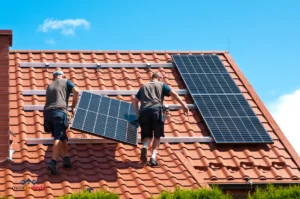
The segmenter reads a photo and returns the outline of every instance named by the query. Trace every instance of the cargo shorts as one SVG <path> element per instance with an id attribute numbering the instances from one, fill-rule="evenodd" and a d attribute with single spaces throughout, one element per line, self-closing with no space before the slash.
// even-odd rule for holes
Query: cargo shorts
<path id="1" fill-rule="evenodd" d="M 147 108 L 140 113 L 139 121 L 141 129 L 141 138 L 142 142 L 146 137 L 152 138 L 154 134 L 155 139 L 156 138 L 165 137 L 164 132 L 164 121 L 162 115 L 162 108 Z"/>
<path id="2" fill-rule="evenodd" d="M 67 113 L 63 112 L 65 111 L 54 109 L 50 110 L 48 110 L 44 111 L 44 128 L 45 132 L 50 132 L 52 133 L 52 137 L 54 137 L 54 140 L 59 140 L 61 141 L 68 140 L 68 138 L 66 132 L 69 125 L 69 119 Z"/>

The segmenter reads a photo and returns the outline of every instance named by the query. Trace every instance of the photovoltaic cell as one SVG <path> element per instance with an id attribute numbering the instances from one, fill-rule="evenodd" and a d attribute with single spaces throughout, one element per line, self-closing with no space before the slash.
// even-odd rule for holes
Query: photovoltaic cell
<path id="1" fill-rule="evenodd" d="M 217 55 L 173 55 L 172 57 L 196 105 L 204 119 L 212 135 L 217 143 L 273 143 L 272 139 L 259 120 L 251 107 Z"/>
<path id="2" fill-rule="evenodd" d="M 130 123 L 138 118 L 134 111 L 130 103 L 122 101 L 109 98 L 102 95 L 99 95 L 83 91 L 72 123 L 71 128 L 77 130 L 94 135 L 117 141 L 122 143 L 136 146 L 138 141 L 137 136 L 137 128 Z"/>

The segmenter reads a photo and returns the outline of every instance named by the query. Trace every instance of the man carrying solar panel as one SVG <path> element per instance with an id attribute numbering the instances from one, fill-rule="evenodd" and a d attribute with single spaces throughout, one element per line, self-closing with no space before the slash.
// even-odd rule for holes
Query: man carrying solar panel
<path id="1" fill-rule="evenodd" d="M 186 115 L 188 115 L 189 110 L 187 106 L 181 99 L 178 94 L 174 92 L 171 88 L 162 82 L 163 77 L 160 72 L 157 72 L 152 75 L 152 80 L 146 84 L 142 85 L 132 103 L 134 109 L 136 113 L 139 117 L 139 121 L 141 128 L 141 139 L 143 143 L 143 146 L 141 150 L 141 157 L 140 157 L 143 162 L 147 162 L 147 153 L 148 147 L 152 139 L 154 133 L 154 138 L 152 144 L 152 155 L 150 161 L 151 166 L 157 166 L 158 164 L 156 157 L 158 150 L 160 142 L 160 137 L 164 137 L 164 120 L 163 101 L 165 96 L 172 96 L 175 100 L 181 104 Z M 141 102 L 140 109 L 138 103 Z"/>
<path id="2" fill-rule="evenodd" d="M 60 174 L 56 168 L 56 162 L 59 155 L 61 154 L 63 158 L 63 166 L 66 168 L 71 168 L 72 166 L 71 162 L 67 154 L 67 142 L 68 138 L 66 132 L 69 125 L 68 112 L 68 102 L 70 94 L 73 93 L 72 112 L 74 116 L 76 105 L 78 101 L 79 91 L 78 89 L 71 81 L 64 78 L 64 73 L 61 71 L 57 71 L 53 73 L 53 81 L 48 86 L 46 92 L 46 103 L 44 107 L 44 127 L 46 132 L 51 132 L 54 139 L 52 159 L 48 165 L 48 169 L 50 170 L 52 174 Z"/>

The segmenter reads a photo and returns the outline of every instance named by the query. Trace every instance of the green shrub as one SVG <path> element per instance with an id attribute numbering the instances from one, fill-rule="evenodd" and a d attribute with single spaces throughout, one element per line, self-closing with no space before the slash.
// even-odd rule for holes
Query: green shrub
<path id="1" fill-rule="evenodd" d="M 67 195 L 59 197 L 59 199 L 119 199 L 119 196 L 117 194 L 106 191 L 100 190 L 94 192 L 90 192 L 86 190 L 78 193 L 74 193 L 70 195 Z"/>
<path id="2" fill-rule="evenodd" d="M 295 185 L 286 187 L 276 186 L 275 186 L 271 184 L 269 185 L 267 185 L 266 189 L 257 188 L 255 192 L 254 193 L 250 195 L 249 193 L 248 198 L 249 199 L 299 199 L 300 197 L 300 186 Z"/>
<path id="3" fill-rule="evenodd" d="M 188 189 L 176 188 L 174 192 L 172 193 L 168 191 L 163 191 L 157 199 L 231 199 L 233 198 L 229 195 L 225 195 L 221 190 L 216 187 L 214 187 L 210 190 L 204 188 L 196 189 Z"/>

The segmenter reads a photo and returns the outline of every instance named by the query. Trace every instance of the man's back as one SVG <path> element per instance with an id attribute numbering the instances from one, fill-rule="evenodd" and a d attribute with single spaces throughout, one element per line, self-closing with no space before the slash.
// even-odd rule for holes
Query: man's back
<path id="1" fill-rule="evenodd" d="M 164 98 L 164 96 L 169 96 L 169 93 L 171 89 L 165 84 L 163 82 L 157 81 L 152 81 L 143 85 L 140 89 L 137 95 L 141 102 L 141 109 L 147 108 L 150 107 L 162 107 Z"/>
<path id="2" fill-rule="evenodd" d="M 44 109 L 44 110 L 57 109 L 61 109 L 67 112 L 69 95 L 70 95 L 71 91 L 72 91 L 73 85 L 69 80 L 65 79 L 56 79 L 50 84 L 49 85 L 46 92 L 46 103 Z"/>

